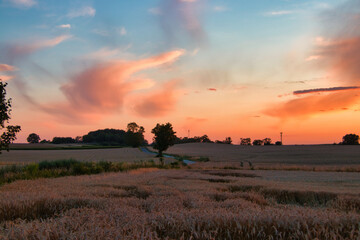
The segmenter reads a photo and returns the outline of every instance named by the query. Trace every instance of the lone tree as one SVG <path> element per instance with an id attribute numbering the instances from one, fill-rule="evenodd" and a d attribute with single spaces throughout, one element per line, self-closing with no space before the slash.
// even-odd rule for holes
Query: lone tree
<path id="1" fill-rule="evenodd" d="M 358 145 L 359 143 L 359 136 L 355 134 L 346 134 L 343 138 L 342 144 L 345 145 Z"/>
<path id="2" fill-rule="evenodd" d="M 134 122 L 132 122 L 127 125 L 126 139 L 125 137 L 126 143 L 128 145 L 134 147 L 138 147 L 144 144 L 145 140 L 143 135 L 145 131 L 143 126 L 140 126 Z"/>
<path id="3" fill-rule="evenodd" d="M 154 144 L 153 146 L 155 150 L 156 148 L 159 152 L 158 157 L 162 157 L 163 150 L 164 151 L 168 149 L 168 147 L 174 145 L 175 139 L 176 141 L 176 136 L 172 126 L 170 122 L 165 124 L 157 124 L 155 128 L 153 128 L 151 132 L 155 135 L 153 139 L 154 140 Z"/>
<path id="4" fill-rule="evenodd" d="M 7 99 L 6 98 L 6 91 L 5 87 L 7 86 L 7 83 L 3 83 L 0 78 L 0 95 L 1 99 L 0 106 L 0 129 L 3 133 L 0 137 L 0 154 L 2 149 L 7 149 L 5 150 L 9 151 L 9 146 L 16 138 L 16 134 L 21 131 L 21 127 L 17 125 L 15 126 L 11 125 L 5 126 L 5 124 L 9 122 L 10 118 L 11 106 L 11 98 Z"/>
<path id="5" fill-rule="evenodd" d="M 30 143 L 38 143 L 40 142 L 40 138 L 39 135 L 36 134 L 36 133 L 33 133 L 29 134 L 29 135 L 27 139 L 27 142 Z"/>

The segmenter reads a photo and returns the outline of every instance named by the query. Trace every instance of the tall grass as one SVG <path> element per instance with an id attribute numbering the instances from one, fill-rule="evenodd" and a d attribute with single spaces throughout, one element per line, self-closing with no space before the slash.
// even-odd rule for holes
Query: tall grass
<path id="1" fill-rule="evenodd" d="M 82 162 L 71 159 L 66 160 L 44 161 L 23 166 L 15 165 L 7 166 L 0 168 L 0 185 L 18 180 L 34 179 L 41 178 L 53 178 L 66 176 L 96 174 L 104 172 L 119 172 L 132 170 L 142 168 L 158 168 L 162 169 L 177 168 L 180 166 L 172 164 L 170 165 L 159 164 L 152 161 L 142 161 L 133 163 L 119 162 L 109 162 L 105 161 L 97 162 Z"/>

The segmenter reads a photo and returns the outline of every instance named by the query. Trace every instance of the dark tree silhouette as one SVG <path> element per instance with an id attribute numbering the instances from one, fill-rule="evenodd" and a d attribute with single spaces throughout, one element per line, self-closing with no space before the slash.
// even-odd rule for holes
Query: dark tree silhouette
<path id="1" fill-rule="evenodd" d="M 5 126 L 9 121 L 10 120 L 11 104 L 11 98 L 7 99 L 6 98 L 6 89 L 7 83 L 3 83 L 0 78 L 0 95 L 1 99 L 0 106 L 0 130 L 2 131 L 2 135 L 0 137 L 0 154 L 2 149 L 7 149 L 5 150 L 9 151 L 9 146 L 16 138 L 16 134 L 21 131 L 21 127 L 17 125 L 15 126 L 11 125 Z"/>
<path id="2" fill-rule="evenodd" d="M 241 139 L 240 144 L 241 145 L 251 145 L 251 138 L 241 138 L 240 141 Z"/>
<path id="3" fill-rule="evenodd" d="M 153 139 L 154 140 L 154 144 L 153 146 L 155 150 L 156 148 L 159 152 L 158 156 L 162 158 L 162 153 L 168 149 L 168 147 L 174 145 L 174 142 L 176 138 L 175 132 L 173 130 L 171 123 L 168 123 L 164 124 L 157 124 L 155 128 L 153 128 L 151 132 L 155 135 Z"/>
<path id="4" fill-rule="evenodd" d="M 76 143 L 75 139 L 71 137 L 54 137 L 52 141 L 53 144 L 69 144 Z"/>
<path id="5" fill-rule="evenodd" d="M 278 146 L 282 145 L 282 142 L 281 141 L 277 141 L 276 140 L 275 145 L 280 145 Z"/>
<path id="6" fill-rule="evenodd" d="M 263 144 L 266 145 L 271 145 L 272 143 L 272 142 L 271 138 L 267 138 L 263 139 Z"/>
<path id="7" fill-rule="evenodd" d="M 254 140 L 253 143 L 254 146 L 258 146 L 263 145 L 263 140 L 262 140 L 256 139 L 258 140 Z"/>
<path id="8" fill-rule="evenodd" d="M 224 139 L 224 144 L 232 144 L 232 140 L 231 137 L 226 137 L 225 141 Z"/>
<path id="9" fill-rule="evenodd" d="M 40 137 L 39 135 L 35 133 L 31 133 L 27 138 L 27 142 L 30 143 L 39 143 L 40 141 Z"/>
<path id="10" fill-rule="evenodd" d="M 358 145 L 359 143 L 359 136 L 355 134 L 346 134 L 343 138 L 342 144 L 345 145 Z"/>
<path id="11" fill-rule="evenodd" d="M 125 145 L 126 133 L 124 130 L 114 129 L 104 129 L 100 130 L 92 131 L 87 134 L 83 136 L 83 142 L 86 143 L 90 143 L 104 145 L 119 145 L 121 146 Z"/>
<path id="12" fill-rule="evenodd" d="M 143 135 L 145 131 L 144 128 L 145 127 L 140 126 L 134 122 L 132 122 L 127 125 L 126 140 L 126 145 L 128 145 L 134 147 L 138 147 L 144 144 L 145 142 L 144 135 Z"/>

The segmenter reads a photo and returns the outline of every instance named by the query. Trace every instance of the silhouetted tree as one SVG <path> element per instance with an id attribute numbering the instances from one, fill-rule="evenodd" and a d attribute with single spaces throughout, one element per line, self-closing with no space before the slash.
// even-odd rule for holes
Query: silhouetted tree
<path id="1" fill-rule="evenodd" d="M 10 116 L 11 108 L 11 98 L 7 99 L 6 98 L 6 89 L 7 83 L 3 83 L 0 78 L 0 96 L 1 100 L 0 105 L 0 129 L 2 133 L 0 137 L 0 154 L 2 149 L 7 149 L 5 150 L 9 151 L 9 146 L 16 138 L 16 134 L 21 131 L 21 127 L 17 125 L 14 126 L 12 125 L 5 126 L 5 123 L 8 123 L 11 118 Z"/>
<path id="2" fill-rule="evenodd" d="M 277 145 L 282 145 L 282 142 L 280 141 L 278 141 L 274 144 Z"/>
<path id="3" fill-rule="evenodd" d="M 256 139 L 258 140 L 254 140 L 253 143 L 254 146 L 259 146 L 263 144 L 263 140 L 262 140 Z"/>
<path id="4" fill-rule="evenodd" d="M 127 125 L 126 140 L 126 144 L 133 147 L 139 147 L 139 146 L 144 144 L 145 139 L 144 138 L 144 131 L 145 133 L 144 127 L 140 126 L 134 122 L 132 122 Z"/>
<path id="5" fill-rule="evenodd" d="M 156 148 L 159 152 L 158 157 L 162 157 L 163 150 L 164 151 L 168 149 L 168 147 L 174 145 L 174 142 L 176 138 L 176 136 L 172 126 L 169 122 L 165 124 L 157 124 L 155 128 L 153 128 L 151 132 L 155 135 L 153 139 L 154 140 L 154 144 L 153 146 L 155 150 Z"/>
<path id="6" fill-rule="evenodd" d="M 355 134 L 346 134 L 343 138 L 342 144 L 345 145 L 358 145 L 359 143 L 359 136 Z"/>
<path id="7" fill-rule="evenodd" d="M 77 136 L 76 138 L 75 136 L 75 141 L 76 143 L 80 143 L 83 142 L 83 137 L 81 136 Z"/>
<path id="8" fill-rule="evenodd" d="M 71 144 L 76 142 L 75 139 L 74 139 L 70 137 L 54 137 L 52 141 L 53 144 Z"/>
<path id="9" fill-rule="evenodd" d="M 27 138 L 27 142 L 30 143 L 39 143 L 40 139 L 39 135 L 35 133 L 31 133 Z"/>
<path id="10" fill-rule="evenodd" d="M 272 142 L 271 138 L 267 138 L 263 139 L 263 144 L 266 145 L 271 145 L 272 143 Z"/>
<path id="11" fill-rule="evenodd" d="M 103 130 L 92 131 L 87 134 L 83 136 L 83 142 L 85 143 L 89 143 L 105 145 L 121 145 L 119 146 L 125 145 L 126 132 L 124 130 L 112 129 L 101 129 Z"/>
<path id="12" fill-rule="evenodd" d="M 251 145 L 251 138 L 241 138 L 240 141 L 241 139 L 240 144 L 241 145 Z"/>
<path id="13" fill-rule="evenodd" d="M 44 139 L 39 142 L 41 143 L 51 143 L 51 141 L 49 140 Z"/>
<path id="14" fill-rule="evenodd" d="M 231 137 L 226 137 L 225 141 L 224 139 L 224 144 L 232 144 L 232 140 Z"/>

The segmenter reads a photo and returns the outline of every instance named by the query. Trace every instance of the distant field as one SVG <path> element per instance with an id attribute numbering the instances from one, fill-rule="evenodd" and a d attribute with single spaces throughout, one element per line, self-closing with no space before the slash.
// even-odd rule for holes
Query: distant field
<path id="1" fill-rule="evenodd" d="M 142 152 L 137 148 L 117 148 L 113 149 L 90 149 L 68 150 L 13 150 L 9 152 L 3 151 L 0 155 L 0 165 L 17 164 L 22 164 L 34 162 L 38 162 L 46 160 L 51 160 L 68 159 L 72 158 L 81 161 L 113 161 L 117 162 L 121 161 L 126 162 L 131 162 L 143 160 L 149 160 L 153 158 L 153 156 Z"/>
<path id="2" fill-rule="evenodd" d="M 245 146 L 207 143 L 193 143 L 189 144 L 181 144 L 175 145 L 169 148 L 168 153 L 183 155 L 210 157 L 210 162 L 205 164 L 205 166 L 238 166 L 242 162 L 247 166 L 249 161 L 255 166 L 265 166 L 267 167 L 274 166 L 274 167 L 283 165 L 290 166 L 327 167 L 337 166 L 340 167 L 360 167 L 360 146 L 325 145 L 271 146 Z"/>

